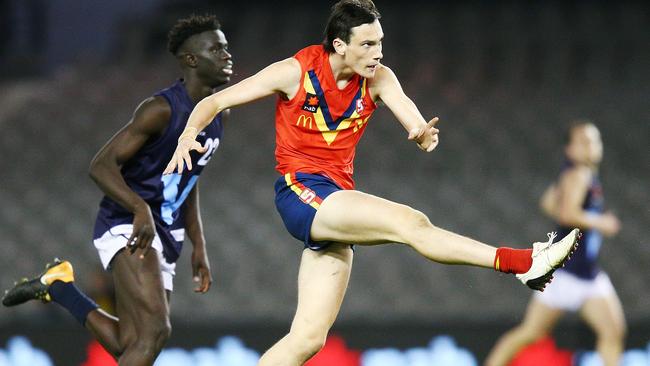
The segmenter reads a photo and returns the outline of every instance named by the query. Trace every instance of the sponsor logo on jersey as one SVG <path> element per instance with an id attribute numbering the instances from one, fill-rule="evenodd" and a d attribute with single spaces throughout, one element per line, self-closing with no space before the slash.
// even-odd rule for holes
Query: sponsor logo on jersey
<path id="1" fill-rule="evenodd" d="M 314 94 L 308 93 L 306 93 L 306 98 L 304 103 L 303 104 L 302 109 L 309 112 L 314 113 L 316 112 L 319 106 L 319 101 L 318 97 Z"/>
<path id="2" fill-rule="evenodd" d="M 316 193 L 312 190 L 308 188 L 305 187 L 303 191 L 299 196 L 300 199 L 306 204 L 311 204 L 312 201 L 317 197 Z"/>
<path id="3" fill-rule="evenodd" d="M 312 129 L 312 122 L 313 120 L 311 116 L 301 115 L 300 115 L 297 120 L 296 125 L 298 125 L 298 126 L 302 124 L 302 127 Z"/>
<path id="4" fill-rule="evenodd" d="M 365 107 L 363 101 L 364 100 L 360 98 L 356 100 L 356 106 L 355 110 L 357 114 L 361 115 Z"/>

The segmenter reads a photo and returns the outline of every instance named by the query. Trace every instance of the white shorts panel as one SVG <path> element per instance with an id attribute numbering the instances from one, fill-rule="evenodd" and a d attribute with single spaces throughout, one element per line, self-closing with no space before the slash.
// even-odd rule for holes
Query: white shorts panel
<path id="1" fill-rule="evenodd" d="M 593 298 L 603 298 L 615 293 L 614 288 L 607 274 L 601 271 L 593 280 L 583 279 L 565 271 L 559 270 L 554 273 L 554 279 L 546 288 L 544 292 L 535 292 L 534 297 L 549 307 L 570 311 L 578 311 L 586 301 Z"/>
<path id="2" fill-rule="evenodd" d="M 108 270 L 112 260 L 119 251 L 125 248 L 132 231 L 133 226 L 129 224 L 115 226 L 101 236 L 93 241 L 101 260 L 103 267 Z M 152 242 L 152 246 L 157 254 L 160 264 L 164 288 L 169 291 L 173 291 L 173 280 L 175 273 L 175 263 L 167 263 L 162 254 L 163 250 L 162 244 L 157 234 L 156 234 Z"/>

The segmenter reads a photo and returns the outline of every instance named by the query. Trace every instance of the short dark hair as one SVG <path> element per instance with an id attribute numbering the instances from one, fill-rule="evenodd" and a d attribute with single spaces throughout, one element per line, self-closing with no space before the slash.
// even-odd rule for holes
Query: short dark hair
<path id="1" fill-rule="evenodd" d="M 323 45 L 326 51 L 330 52 L 334 52 L 333 42 L 337 37 L 347 43 L 350 41 L 351 33 L 351 28 L 370 23 L 382 17 L 371 0 L 342 0 L 333 5 L 324 33 L 324 38 Z"/>
<path id="2" fill-rule="evenodd" d="M 168 49 L 172 54 L 177 55 L 178 50 L 187 39 L 194 35 L 209 31 L 219 30 L 221 26 L 216 16 L 207 14 L 205 15 L 199 15 L 193 14 L 187 18 L 179 19 L 169 32 L 168 35 Z"/>
<path id="3" fill-rule="evenodd" d="M 590 120 L 585 118 L 581 118 L 579 119 L 575 119 L 570 122 L 567 126 L 564 135 L 564 141 L 565 145 L 569 145 L 571 142 L 573 135 L 574 132 L 577 128 L 582 127 L 587 125 L 591 125 L 595 124 Z"/>

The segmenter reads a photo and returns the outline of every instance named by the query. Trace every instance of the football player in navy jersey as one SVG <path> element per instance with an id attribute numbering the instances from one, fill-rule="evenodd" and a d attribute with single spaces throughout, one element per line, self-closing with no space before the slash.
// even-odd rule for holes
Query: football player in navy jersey
<path id="1" fill-rule="evenodd" d="M 116 318 L 104 312 L 75 286 L 72 265 L 64 260 L 48 265 L 44 272 L 30 280 L 25 280 L 6 293 L 3 302 L 8 307 L 34 299 L 59 303 L 76 317 L 116 359 L 120 365 L 152 365 L 170 335 L 169 297 L 172 290 L 175 263 L 179 256 L 184 238 L 188 236 L 193 245 L 192 266 L 196 292 L 205 293 L 210 287 L 212 280 L 199 208 L 199 190 L 197 182 L 199 175 L 219 145 L 223 129 L 222 121 L 227 111 L 216 116 L 211 124 L 198 135 L 205 150 L 191 156 L 195 169 L 179 174 L 162 176 L 162 172 L 173 155 L 177 142 L 196 103 L 230 80 L 232 73 L 232 58 L 228 50 L 228 44 L 215 16 L 191 16 L 176 23 L 169 33 L 168 49 L 178 59 L 182 72 L 182 78 L 142 102 L 136 109 L 131 120 L 102 147 L 91 163 L 89 174 L 105 195 L 101 202 L 94 230 L 94 243 L 104 267 L 112 272 L 116 295 Z"/>
<path id="2" fill-rule="evenodd" d="M 598 171 L 603 151 L 600 132 L 591 121 L 580 120 L 573 123 L 568 131 L 568 139 L 565 149 L 566 159 L 558 181 L 547 189 L 539 202 L 543 212 L 557 222 L 560 236 L 573 227 L 579 227 L 583 234 L 579 240 L 580 244 L 572 258 L 565 266 L 555 272 L 553 281 L 544 292 L 534 294 L 522 323 L 503 336 L 487 358 L 486 366 L 505 366 L 518 350 L 549 333 L 565 311 L 578 312 L 595 333 L 597 339 L 596 348 L 606 366 L 617 366 L 623 349 L 626 325 L 620 301 L 608 276 L 600 267 L 597 260 L 603 236 L 611 237 L 620 230 L 620 222 L 614 214 L 605 210 L 602 187 L 598 177 Z"/>

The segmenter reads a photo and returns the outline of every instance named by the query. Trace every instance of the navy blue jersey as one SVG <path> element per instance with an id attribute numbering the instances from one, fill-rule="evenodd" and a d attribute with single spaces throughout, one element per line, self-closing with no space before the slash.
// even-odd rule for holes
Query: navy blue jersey
<path id="1" fill-rule="evenodd" d="M 223 130 L 220 113 L 198 136 L 196 140 L 209 149 L 205 153 L 191 152 L 193 170 L 185 169 L 182 174 L 162 175 L 176 148 L 178 140 L 195 105 L 189 96 L 181 79 L 180 80 L 173 85 L 154 94 L 165 98 L 171 107 L 171 116 L 167 127 L 160 136 L 153 137 L 143 145 L 137 153 L 122 166 L 121 173 L 128 186 L 149 204 L 155 221 L 157 233 L 162 242 L 164 258 L 170 263 L 175 262 L 180 254 L 184 235 L 184 221 L 182 204 L 196 183 L 201 172 L 219 145 Z M 119 225 L 132 224 L 133 214 L 105 195 L 101 202 L 94 230 L 94 238 L 99 238 L 107 231 Z"/>
<path id="2" fill-rule="evenodd" d="M 602 237 L 601 233 L 593 229 L 587 230 L 582 230 L 582 236 L 579 240 L 579 245 L 577 249 L 563 269 L 581 278 L 588 279 L 594 279 L 600 270 L 597 260 L 602 241 Z M 592 213 L 601 214 L 604 210 L 604 199 L 601 185 L 597 175 L 594 174 L 582 205 L 583 210 Z M 560 225 L 558 228 L 558 237 L 561 238 L 568 234 L 573 229 L 570 227 L 565 227 Z M 572 164 L 567 164 L 565 169 L 571 168 Z"/>

